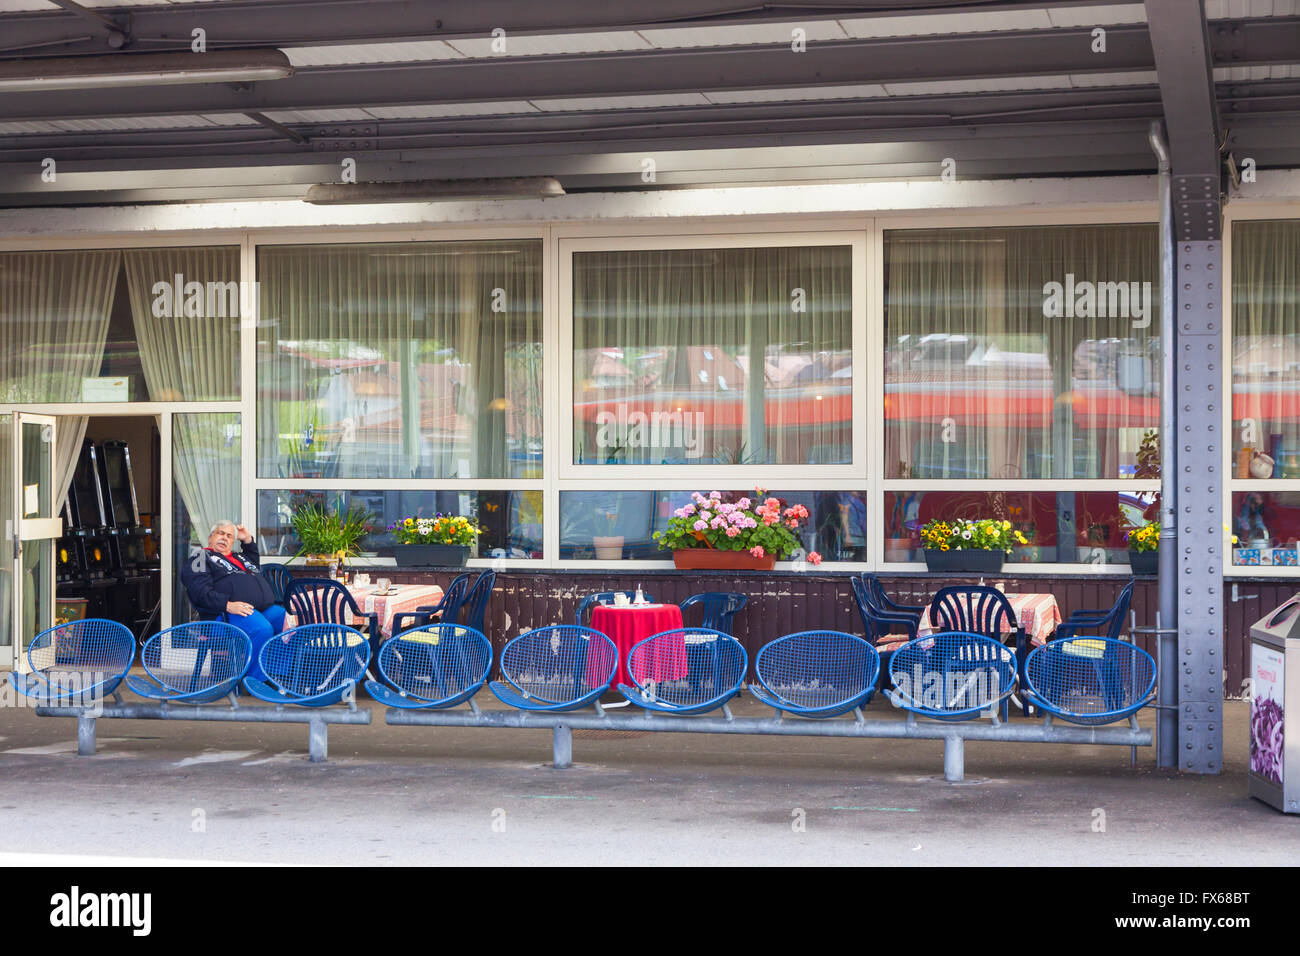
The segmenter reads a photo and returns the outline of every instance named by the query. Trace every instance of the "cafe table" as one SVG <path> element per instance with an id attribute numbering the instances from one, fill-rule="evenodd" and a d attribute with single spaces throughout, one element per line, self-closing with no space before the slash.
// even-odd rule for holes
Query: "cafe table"
<path id="1" fill-rule="evenodd" d="M 615 687 L 620 683 L 636 687 L 637 681 L 631 679 L 627 669 L 628 654 L 634 645 L 655 634 L 682 628 L 683 620 L 680 608 L 674 604 L 614 605 L 601 603 L 593 609 L 590 626 L 611 638 L 618 650 L 618 664 L 613 682 Z M 656 652 L 644 665 L 648 672 L 638 675 L 643 680 L 661 681 L 683 678 L 688 674 L 684 640 L 679 648 L 665 646 L 655 648 Z M 596 675 L 589 666 L 588 682 L 603 680 L 603 674 Z"/>
<path id="2" fill-rule="evenodd" d="M 374 582 L 364 585 L 351 584 L 346 587 L 364 614 L 376 613 L 380 625 L 381 639 L 391 637 L 394 618 L 397 614 L 413 612 L 419 607 L 435 605 L 442 599 L 443 591 L 438 585 L 420 584 L 391 584 L 387 594 L 378 594 L 378 586 Z M 285 622 L 286 629 L 296 626 L 296 618 L 291 614 L 287 614 Z M 353 625 L 349 610 L 345 624 Z"/>
<path id="3" fill-rule="evenodd" d="M 1048 593 L 1006 593 L 1006 597 L 1016 615 L 1016 624 L 1024 630 L 1031 646 L 1043 645 L 1063 619 L 1055 595 Z M 927 607 L 918 628 L 918 638 L 934 632 Z M 1014 627 L 1003 621 L 1003 633 L 1013 633 Z"/>

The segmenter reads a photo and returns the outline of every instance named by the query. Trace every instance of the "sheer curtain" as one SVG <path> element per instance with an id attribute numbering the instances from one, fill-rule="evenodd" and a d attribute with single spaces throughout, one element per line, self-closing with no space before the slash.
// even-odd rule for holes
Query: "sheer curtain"
<path id="1" fill-rule="evenodd" d="M 1234 454 L 1247 446 L 1272 456 L 1284 477 L 1300 477 L 1300 220 L 1234 222 L 1232 227 L 1233 431 Z"/>
<path id="2" fill-rule="evenodd" d="M 590 463 L 825 463 L 851 460 L 851 248 L 819 247 L 582 252 L 574 255 L 574 399 L 575 461 Z"/>
<path id="3" fill-rule="evenodd" d="M 211 525 L 220 520 L 241 521 L 240 500 L 241 476 L 240 414 L 236 413 L 187 413 L 173 415 L 173 477 L 189 516 L 194 541 L 205 545 Z M 185 543 L 178 534 L 178 553 L 182 553 Z"/>
<path id="4" fill-rule="evenodd" d="M 1159 296 L 1155 229 L 1143 224 L 897 232 L 886 236 L 886 304 L 887 478 L 1113 478 L 1131 475 L 1143 432 L 1158 427 Z M 1051 282 L 1061 285 L 1059 296 L 1048 292 Z"/>
<path id="5" fill-rule="evenodd" d="M 541 344 L 540 243 L 532 241 L 264 247 L 259 250 L 262 338 L 258 361 L 259 470 L 262 475 L 361 477 L 510 477 L 525 469 L 530 450 L 541 452 Z"/>

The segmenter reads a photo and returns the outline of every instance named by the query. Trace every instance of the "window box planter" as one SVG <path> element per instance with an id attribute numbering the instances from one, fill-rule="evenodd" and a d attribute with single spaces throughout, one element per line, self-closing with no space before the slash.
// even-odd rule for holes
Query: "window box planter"
<path id="1" fill-rule="evenodd" d="M 933 549 L 925 549 L 924 553 L 928 571 L 936 572 L 961 572 L 996 573 L 1001 570 L 1005 556 L 1004 552 L 996 550 L 987 550 L 969 549 L 944 551 Z"/>
<path id="2" fill-rule="evenodd" d="M 756 558 L 746 550 L 725 551 L 708 548 L 673 549 L 674 564 L 680 570 L 773 570 L 776 555 L 768 554 L 761 558 Z"/>
<path id="3" fill-rule="evenodd" d="M 469 546 L 460 546 L 436 544 L 409 544 L 395 546 L 394 553 L 397 566 L 402 567 L 461 567 L 465 565 L 470 551 Z"/>
<path id="4" fill-rule="evenodd" d="M 1129 550 L 1129 561 L 1133 573 L 1140 575 L 1158 575 L 1159 555 L 1159 550 L 1138 552 Z"/>

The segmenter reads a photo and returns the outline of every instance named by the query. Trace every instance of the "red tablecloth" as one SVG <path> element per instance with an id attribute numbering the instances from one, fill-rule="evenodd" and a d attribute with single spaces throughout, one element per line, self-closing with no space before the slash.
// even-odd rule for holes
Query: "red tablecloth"
<path id="1" fill-rule="evenodd" d="M 618 648 L 619 663 L 613 683 L 616 687 L 620 682 L 634 687 L 639 681 L 630 679 L 627 667 L 628 653 L 635 644 L 654 634 L 684 627 L 680 607 L 672 604 L 653 604 L 655 605 L 619 607 L 599 604 L 592 612 L 591 627 L 609 636 Z M 634 675 L 641 681 L 649 680 L 660 681 L 684 678 L 687 674 L 687 662 L 684 640 L 673 646 L 656 641 L 655 654 L 642 662 L 645 672 Z M 589 665 L 588 682 L 603 680 L 603 674 L 597 675 Z"/>

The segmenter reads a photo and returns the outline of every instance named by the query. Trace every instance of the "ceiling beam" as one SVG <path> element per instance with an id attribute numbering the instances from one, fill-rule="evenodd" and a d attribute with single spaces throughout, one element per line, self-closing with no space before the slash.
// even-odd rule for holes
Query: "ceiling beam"
<path id="1" fill-rule="evenodd" d="M 1224 140 L 1216 102 L 1210 33 L 1204 14 L 1204 0 L 1145 0 L 1163 107 L 1172 179 L 1174 236 L 1181 240 L 1206 241 L 1220 239 L 1222 227 L 1220 150 Z M 1235 46 L 1240 35 L 1228 34 L 1228 41 Z"/>
<path id="2" fill-rule="evenodd" d="M 189 49 L 193 29 L 204 29 L 210 49 L 276 44 L 283 48 L 345 44 L 425 41 L 492 36 L 492 29 L 503 28 L 511 35 L 540 35 L 657 28 L 732 25 L 954 13 L 952 5 L 928 0 L 867 0 L 857 3 L 818 2 L 738 3 L 733 0 L 555 0 L 520 2 L 497 0 L 454 0 L 435 4 L 420 0 L 259 0 L 255 2 L 152 5 L 129 7 L 134 41 L 145 49 Z M 54 12 L 33 11 L 0 15 L 0 53 L 38 55 L 104 52 L 104 39 L 87 37 L 74 20 Z M 1111 0 L 1006 0 L 978 6 L 981 12 L 1032 10 L 1048 6 L 1089 6 L 1115 2 Z"/>

